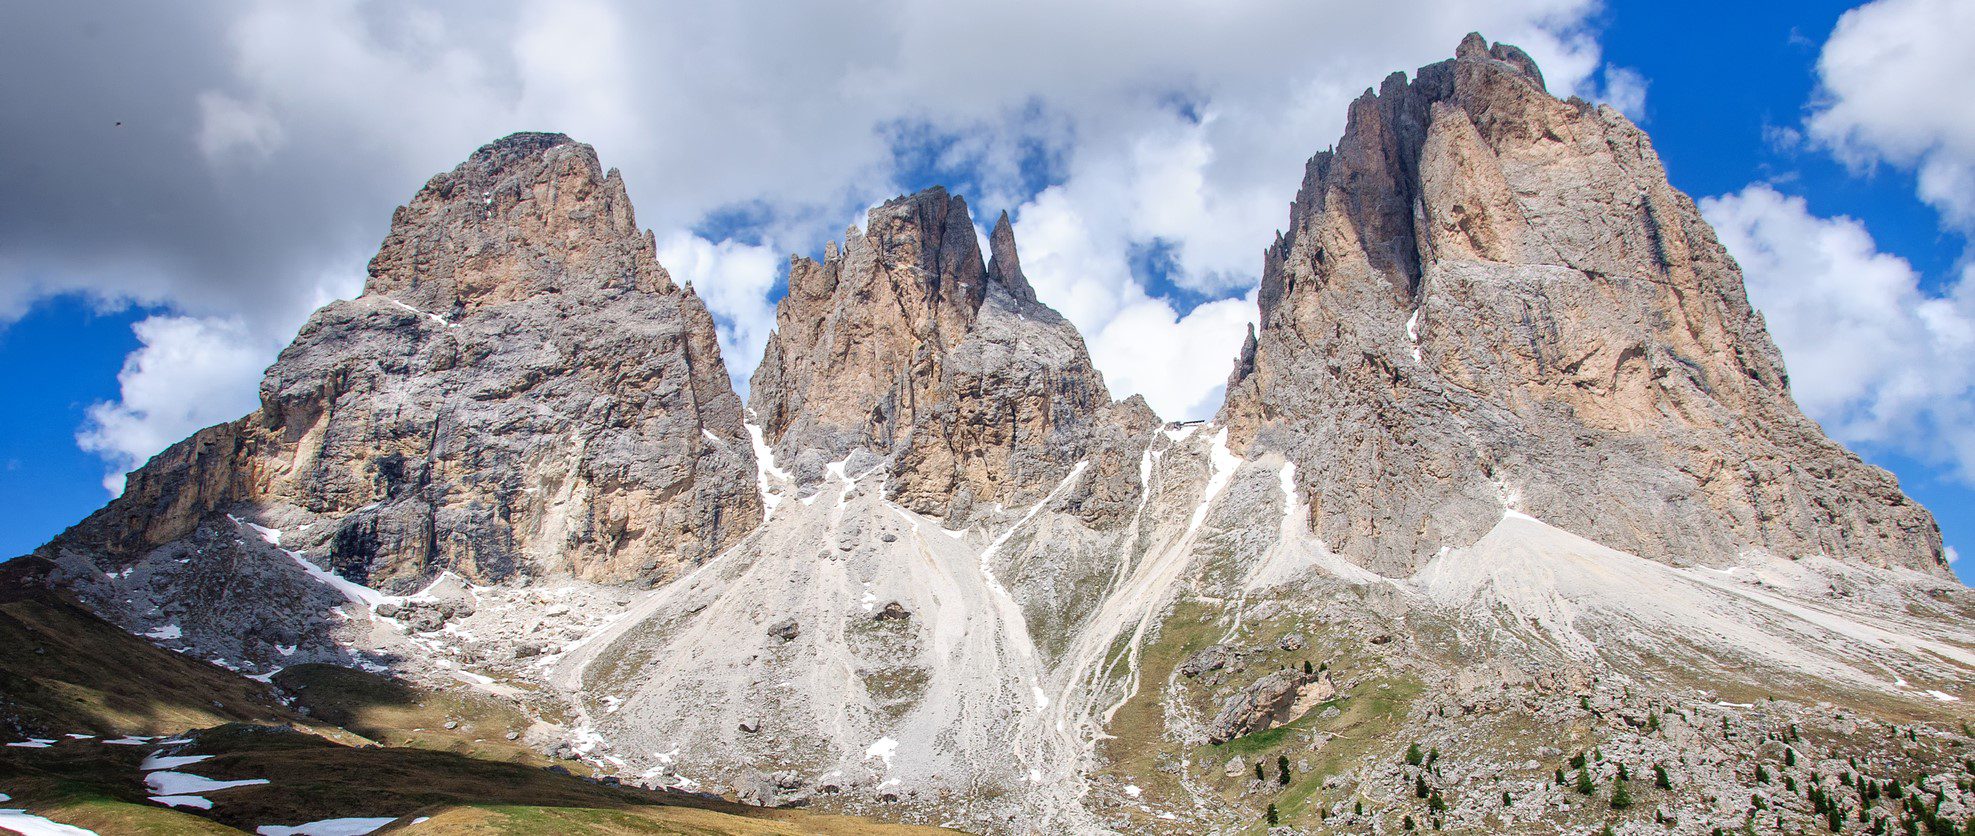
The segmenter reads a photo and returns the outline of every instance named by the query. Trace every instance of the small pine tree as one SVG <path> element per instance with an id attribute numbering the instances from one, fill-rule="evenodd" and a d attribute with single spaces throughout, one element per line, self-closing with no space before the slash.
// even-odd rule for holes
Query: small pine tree
<path id="1" fill-rule="evenodd" d="M 1268 826 L 1273 827 L 1279 825 L 1279 813 L 1275 803 L 1270 803 L 1266 810 L 1265 816 Z"/>
<path id="2" fill-rule="evenodd" d="M 1285 755 L 1279 755 L 1277 760 L 1278 772 L 1278 783 L 1281 785 L 1286 785 L 1290 783 L 1291 776 L 1289 760 Z"/>
<path id="3" fill-rule="evenodd" d="M 1592 710 L 1588 696 L 1580 696 L 1580 708 L 1587 711 Z"/>
<path id="4" fill-rule="evenodd" d="M 1354 816 L 1361 817 L 1364 813 L 1362 800 L 1354 800 L 1354 805 L 1353 812 Z"/>
<path id="5" fill-rule="evenodd" d="M 1254 763 L 1254 772 L 1256 781 L 1262 781 L 1266 780 L 1265 768 L 1261 760 Z"/>
<path id="6" fill-rule="evenodd" d="M 1580 769 L 1584 767 L 1587 761 L 1585 753 L 1580 752 L 1570 759 L 1569 764 L 1572 769 Z"/>
<path id="7" fill-rule="evenodd" d="M 1795 767 L 1797 759 L 1796 754 L 1793 748 L 1786 747 L 1784 763 L 1788 767 Z"/>
<path id="8" fill-rule="evenodd" d="M 1672 789 L 1670 781 L 1670 776 L 1666 767 L 1662 764 L 1657 764 L 1654 766 L 1655 778 L 1654 784 L 1657 789 L 1668 790 Z"/>
<path id="9" fill-rule="evenodd" d="M 1768 772 L 1762 764 L 1758 763 L 1755 767 L 1755 781 L 1759 784 L 1767 784 L 1770 779 Z"/>
<path id="10" fill-rule="evenodd" d="M 1326 662 L 1320 663 L 1318 667 L 1318 672 L 1324 672 L 1328 670 L 1328 665 L 1327 660 Z"/>
<path id="11" fill-rule="evenodd" d="M 1446 808 L 1446 804 L 1441 794 L 1438 790 L 1434 790 L 1430 794 L 1427 800 L 1429 810 L 1437 814 L 1444 812 Z"/>
<path id="12" fill-rule="evenodd" d="M 1416 776 L 1415 793 L 1418 798 L 1423 799 L 1427 798 L 1430 793 L 1429 788 L 1424 780 L 1423 776 Z"/>
<path id="13" fill-rule="evenodd" d="M 1513 806 L 1513 798 L 1511 794 L 1505 791 L 1502 795 L 1502 806 L 1506 808 L 1507 807 Z"/>
<path id="14" fill-rule="evenodd" d="M 1406 815 L 1402 821 L 1402 826 L 1405 831 L 1410 831 L 1414 830 L 1416 826 L 1414 820 L 1410 815 Z"/>
<path id="15" fill-rule="evenodd" d="M 1418 766 L 1422 764 L 1424 755 L 1416 742 L 1409 746 L 1404 759 L 1406 764 L 1412 766 Z"/>
<path id="16" fill-rule="evenodd" d="M 1648 714 L 1647 725 L 1648 732 L 1658 732 L 1661 727 L 1660 714 Z"/>
<path id="17" fill-rule="evenodd" d="M 1576 791 L 1584 795 L 1589 796 L 1595 794 L 1595 785 L 1587 769 L 1579 769 L 1576 783 Z"/>
<path id="18" fill-rule="evenodd" d="M 1555 771 L 1555 783 L 1560 786 L 1567 783 L 1563 768 L 1557 768 Z"/>
<path id="19" fill-rule="evenodd" d="M 1432 767 L 1440 757 L 1440 753 L 1437 747 L 1433 747 L 1428 754 L 1425 763 L 1426 767 Z"/>
<path id="20" fill-rule="evenodd" d="M 1303 660 L 1303 672 L 1307 675 L 1312 675 L 1314 672 L 1312 665 L 1308 660 Z"/>
<path id="21" fill-rule="evenodd" d="M 1623 762 L 1620 762 L 1617 767 L 1616 780 L 1621 781 L 1629 781 L 1631 777 L 1627 768 Z"/>
<path id="22" fill-rule="evenodd" d="M 1609 802 L 1614 810 L 1622 810 L 1631 806 L 1632 802 L 1626 780 L 1615 778 L 1612 795 Z"/>

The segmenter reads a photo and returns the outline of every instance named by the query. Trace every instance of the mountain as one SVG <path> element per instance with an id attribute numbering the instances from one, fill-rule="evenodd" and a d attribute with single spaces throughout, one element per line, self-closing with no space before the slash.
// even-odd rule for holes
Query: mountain
<path id="1" fill-rule="evenodd" d="M 1938 529 L 1893 479 L 1830 441 L 1793 404 L 1781 360 L 1715 235 L 1664 174 L 1644 133 L 1612 109 L 1550 95 L 1526 54 L 1474 35 L 1448 60 L 1392 77 L 1353 104 L 1343 140 L 1310 161 L 1286 231 L 1264 252 L 1260 326 L 1241 349 L 1215 422 L 1162 423 L 1138 398 L 1114 400 L 1074 327 L 1035 296 L 1005 214 L 983 235 L 963 200 L 937 187 L 876 206 L 818 261 L 797 257 L 745 407 L 728 385 L 705 308 L 660 269 L 615 176 L 566 136 L 522 133 L 487 146 L 400 209 L 363 296 L 322 309 L 267 375 L 260 411 L 174 446 L 131 477 L 127 494 L 37 552 L 45 585 L 178 656 L 237 669 L 311 711 L 321 735 L 430 743 L 435 718 L 417 696 L 360 712 L 348 694 L 446 693 L 502 720 L 523 762 L 567 764 L 678 799 L 689 793 L 985 832 L 1263 832 L 1271 814 L 1294 832 L 1718 832 L 1962 828 L 1975 813 L 1966 773 L 1975 678 L 1975 597 L 1945 570 Z M 47 693 L 26 691 L 14 677 L 19 732 L 46 732 Z M 606 831 L 683 825 L 564 817 L 534 825 Z M 476 736 L 438 747 L 484 761 L 498 744 Z M 463 830 L 524 824 L 479 811 L 446 822 Z M 339 773 L 337 793 L 369 793 L 362 777 Z"/>
<path id="2" fill-rule="evenodd" d="M 1137 497 L 1128 477 L 1131 457 L 1115 454 L 1126 437 L 1145 434 L 1159 422 L 1140 398 L 1115 406 L 1075 327 L 1037 299 L 1019 265 L 1011 226 L 1004 212 L 989 238 L 992 259 L 985 264 L 966 202 L 938 187 L 884 204 L 869 213 L 865 231 L 851 229 L 840 246 L 832 241 L 821 264 L 800 257 L 791 261 L 789 290 L 777 307 L 777 327 L 751 385 L 750 406 L 780 460 L 790 462 L 804 485 L 822 478 L 822 464 L 861 449 L 876 457 L 899 456 L 888 491 L 902 506 L 961 524 L 973 517 L 975 504 L 1033 504 L 1076 463 L 1102 448 L 1103 489 L 1080 499 L 1086 516 L 1116 521 Z"/>
<path id="3" fill-rule="evenodd" d="M 330 636 L 348 627 L 329 611 L 349 599 L 418 591 L 448 572 L 474 585 L 550 576 L 639 585 L 662 582 L 730 545 L 761 521 L 752 447 L 718 350 L 713 320 L 690 288 L 678 288 L 655 259 L 651 235 L 638 230 L 620 177 L 603 171 L 593 150 L 558 134 L 518 134 L 481 148 L 454 171 L 434 177 L 397 213 L 361 296 L 317 310 L 264 377 L 259 411 L 176 444 L 130 475 L 123 495 L 37 552 L 61 565 L 59 577 L 118 621 L 141 631 L 168 627 L 212 653 L 265 666 L 341 656 Z M 320 584 L 324 572 L 369 590 Z"/>
<path id="4" fill-rule="evenodd" d="M 1746 551 L 1830 557 L 1949 575 L 1932 515 L 1902 494 L 1895 479 L 1832 442 L 1792 402 L 1781 357 L 1747 298 L 1740 272 L 1689 198 L 1672 188 L 1643 131 L 1608 107 L 1550 97 L 1534 64 L 1517 49 L 1469 37 L 1454 60 L 1422 68 L 1412 81 L 1397 73 L 1353 103 L 1343 139 L 1310 161 L 1285 234 L 1266 252 L 1259 329 L 1233 377 L 1222 417 L 1242 444 L 1283 451 L 1294 461 L 1315 530 L 1339 553 L 1380 573 L 1411 572 L 1443 548 L 1473 544 L 1510 508 L 1624 550 L 1668 562 L 1727 566 Z"/>

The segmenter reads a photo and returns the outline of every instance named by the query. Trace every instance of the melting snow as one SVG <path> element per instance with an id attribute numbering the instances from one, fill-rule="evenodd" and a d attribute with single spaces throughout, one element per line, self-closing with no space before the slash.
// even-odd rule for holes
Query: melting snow
<path id="1" fill-rule="evenodd" d="M 1422 357 L 1418 344 L 1419 340 L 1417 329 L 1417 324 L 1419 316 L 1419 311 L 1415 309 L 1406 324 L 1406 333 L 1409 340 L 1413 345 L 1411 352 L 1414 361 L 1420 361 Z"/>
<path id="2" fill-rule="evenodd" d="M 105 744 L 116 745 L 146 745 L 156 738 L 145 736 L 127 736 L 123 738 L 103 741 Z"/>
<path id="3" fill-rule="evenodd" d="M 24 809 L 0 809 L 0 828 L 14 831 L 29 836 L 96 836 L 93 831 L 53 821 L 43 817 L 27 813 Z"/>
<path id="4" fill-rule="evenodd" d="M 1188 540 L 1203 522 L 1213 502 L 1225 488 L 1241 461 L 1226 445 L 1228 431 L 1224 427 L 1214 437 L 1210 451 L 1211 473 L 1200 502 L 1192 514 L 1185 536 Z"/>
<path id="5" fill-rule="evenodd" d="M 195 755 L 165 756 L 154 753 L 146 758 L 140 765 L 140 770 L 148 772 L 158 770 L 174 769 L 178 767 L 210 759 L 213 755 Z"/>
<path id="6" fill-rule="evenodd" d="M 346 818 L 326 819 L 294 826 L 264 825 L 257 828 L 255 832 L 264 836 L 365 836 L 395 821 L 396 817 L 374 817 L 370 818 Z"/>
<path id="7" fill-rule="evenodd" d="M 1038 685 L 1032 685 L 1032 691 L 1036 704 L 1038 710 L 1046 709 L 1050 703 L 1049 699 L 1043 689 Z"/>
<path id="8" fill-rule="evenodd" d="M 773 450 L 765 442 L 762 429 L 756 424 L 746 422 L 745 427 L 751 439 L 756 466 L 758 487 L 761 493 L 765 509 L 764 518 L 771 515 L 782 500 L 781 494 L 771 491 L 770 476 L 783 481 L 790 480 L 789 474 L 776 465 Z"/>
<path id="9" fill-rule="evenodd" d="M 178 625 L 169 624 L 152 629 L 145 634 L 149 638 L 161 640 L 170 640 L 182 638 L 182 630 Z"/>
<path id="10" fill-rule="evenodd" d="M 406 311 L 427 317 L 441 324 L 451 327 L 458 327 L 442 316 L 421 310 L 386 295 L 384 299 L 394 305 Z"/>
<path id="11" fill-rule="evenodd" d="M 1926 693 L 1938 700 L 1942 702 L 1959 702 L 1961 698 L 1936 690 L 1928 690 Z"/>
<path id="12" fill-rule="evenodd" d="M 23 748 L 47 748 L 56 741 L 49 739 L 31 738 L 24 741 L 7 743 L 6 745 L 10 747 Z"/>
<path id="13" fill-rule="evenodd" d="M 1142 793 L 1142 789 L 1134 785 L 1129 785 L 1129 784 L 1124 787 L 1124 792 L 1128 795 L 1134 798 L 1140 797 Z"/>
<path id="14" fill-rule="evenodd" d="M 218 780 L 176 771 L 156 771 L 146 775 L 146 783 L 155 794 L 167 795 L 201 794 L 243 786 L 269 784 L 268 779 Z"/>
<path id="15" fill-rule="evenodd" d="M 148 797 L 150 801 L 168 806 L 193 808 L 207 810 L 212 808 L 212 802 L 204 797 L 196 795 L 155 795 Z"/>
<path id="16" fill-rule="evenodd" d="M 309 560 L 297 551 L 283 550 L 311 576 L 341 593 L 348 601 L 367 607 L 374 607 L 388 600 L 387 596 L 373 589 L 353 582 L 323 568 Z M 228 515 L 235 523 L 254 530 L 269 544 L 278 547 L 281 539 L 279 531 L 254 524 Z"/>
<path id="17" fill-rule="evenodd" d="M 888 737 L 882 737 L 868 748 L 865 756 L 866 760 L 874 758 L 882 759 L 888 771 L 892 768 L 892 759 L 898 748 L 898 740 Z"/>

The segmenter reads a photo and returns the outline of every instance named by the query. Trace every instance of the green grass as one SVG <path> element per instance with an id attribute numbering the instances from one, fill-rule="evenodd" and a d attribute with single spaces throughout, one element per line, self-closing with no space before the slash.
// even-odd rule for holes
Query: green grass
<path id="1" fill-rule="evenodd" d="M 72 602 L 19 576 L 33 566 L 14 567 L 13 563 L 31 563 L 31 558 L 8 563 L 9 572 L 0 573 L 0 716 L 16 729 L 55 734 L 70 732 L 160 734 L 236 721 L 309 723 L 307 719 L 281 707 L 268 687 L 211 664 L 161 649 L 110 624 Z"/>
<path id="2" fill-rule="evenodd" d="M 395 678 L 342 667 L 312 664 L 290 667 L 276 676 L 274 682 L 295 696 L 297 705 L 307 708 L 311 716 L 384 745 L 448 751 L 481 759 L 540 765 L 551 761 L 525 746 L 506 740 L 508 732 L 524 732 L 533 721 L 510 703 L 463 687 L 441 690 L 425 689 Z M 567 766 L 579 772 L 587 768 L 573 762 Z M 451 721 L 457 728 L 445 728 Z"/>

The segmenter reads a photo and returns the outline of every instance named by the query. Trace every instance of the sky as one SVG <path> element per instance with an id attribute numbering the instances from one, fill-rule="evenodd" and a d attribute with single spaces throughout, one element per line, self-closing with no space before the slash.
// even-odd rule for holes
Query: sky
<path id="1" fill-rule="evenodd" d="M 516 130 L 560 130 L 588 143 L 624 175 L 642 225 L 655 231 L 663 263 L 708 301 L 737 387 L 757 364 L 792 253 L 815 255 L 880 200 L 940 183 L 968 197 L 979 225 L 1010 212 L 1025 269 L 1041 298 L 1078 324 L 1115 395 L 1142 394 L 1167 419 L 1210 417 L 1254 306 L 1262 251 L 1283 224 L 1306 159 L 1340 136 L 1347 102 L 1388 74 L 1445 59 L 1468 30 L 1527 49 L 1554 91 L 1612 104 L 1648 130 L 1675 186 L 1694 196 L 1737 261 L 1784 354 L 1797 400 L 1832 436 L 1893 473 L 1937 515 L 1955 552 L 1975 554 L 1975 114 L 1975 4 L 1946 0 L 1757 4 L 1559 0 L 1208 3 L 1199 1 L 924 3 L 888 0 L 787 5 L 761 16 L 738 4 L 612 2 L 515 3 L 241 2 L 8 4 L 0 8 L 0 117 L 11 143 L 0 180 L 0 556 L 26 552 L 112 497 L 127 470 L 194 430 L 251 412 L 261 372 L 316 306 L 356 294 L 394 207 L 484 143 Z"/>

